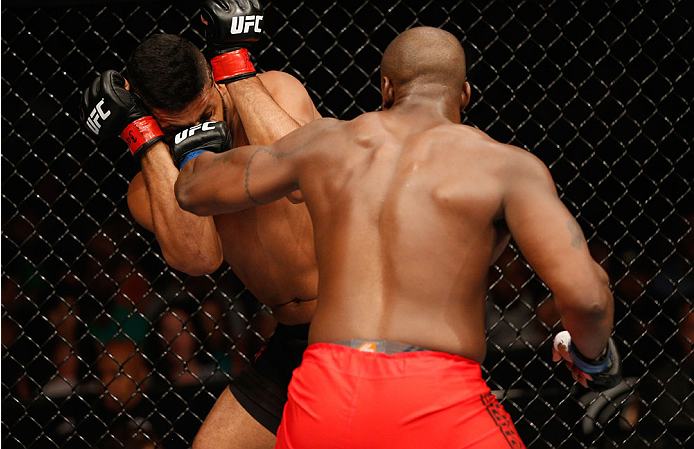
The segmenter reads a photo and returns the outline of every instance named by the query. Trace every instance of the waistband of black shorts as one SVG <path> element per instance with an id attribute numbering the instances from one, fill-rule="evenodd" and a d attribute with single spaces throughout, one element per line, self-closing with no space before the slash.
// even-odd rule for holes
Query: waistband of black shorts
<path id="1" fill-rule="evenodd" d="M 392 354 L 409 352 L 430 351 L 432 350 L 404 343 L 385 340 L 374 340 L 352 339 L 350 340 L 336 341 L 331 343 L 356 349 L 362 352 Z"/>

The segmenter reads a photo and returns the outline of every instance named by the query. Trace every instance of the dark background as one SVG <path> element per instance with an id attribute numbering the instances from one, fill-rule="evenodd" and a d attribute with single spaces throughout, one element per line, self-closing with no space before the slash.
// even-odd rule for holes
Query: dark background
<path id="1" fill-rule="evenodd" d="M 617 400 L 622 414 L 606 408 L 596 422 L 589 417 L 592 397 L 550 362 L 550 341 L 557 327 L 550 294 L 512 247 L 490 271 L 489 352 L 484 368 L 489 384 L 500 396 L 528 447 L 680 447 L 693 445 L 694 419 L 691 343 L 684 340 L 683 319 L 691 314 L 694 204 L 691 187 L 694 164 L 691 147 L 694 125 L 691 106 L 694 97 L 692 4 L 689 0 L 613 1 L 396 1 L 330 2 L 290 0 L 265 4 L 266 36 L 250 50 L 260 70 L 284 70 L 302 80 L 322 115 L 348 119 L 380 107 L 378 67 L 383 49 L 400 32 L 416 24 L 441 27 L 459 36 L 467 53 L 473 98 L 462 120 L 502 142 L 520 146 L 541 158 L 550 168 L 563 201 L 577 217 L 597 259 L 610 273 L 616 304 L 615 332 L 631 390 Z M 117 138 L 96 142 L 79 124 L 80 93 L 97 74 L 110 68 L 121 71 L 135 46 L 153 32 L 177 33 L 204 47 L 196 2 L 3 2 L 2 8 L 2 445 L 9 447 L 106 447 L 121 420 L 130 418 L 125 408 L 116 416 L 105 416 L 97 406 L 103 399 L 95 369 L 107 343 L 119 337 L 134 342 L 150 363 L 152 384 L 146 417 L 158 431 L 161 448 L 186 447 L 218 393 L 256 351 L 272 330 L 272 321 L 225 265 L 213 275 L 196 279 L 167 268 L 152 235 L 134 223 L 124 200 L 129 181 L 140 168 Z M 166 356 L 174 350 L 158 325 L 174 306 L 186 311 L 196 346 L 193 356 L 214 369 L 197 383 L 180 385 L 166 373 Z M 45 387 L 59 372 L 54 356 L 61 339 L 79 361 L 77 386 L 64 395 L 49 394 Z M 223 331 L 223 343 L 214 345 L 201 324 L 207 316 Z M 76 330 L 67 342 L 62 331 L 69 322 Z M 206 312 L 206 302 L 220 306 L 220 314 Z"/>

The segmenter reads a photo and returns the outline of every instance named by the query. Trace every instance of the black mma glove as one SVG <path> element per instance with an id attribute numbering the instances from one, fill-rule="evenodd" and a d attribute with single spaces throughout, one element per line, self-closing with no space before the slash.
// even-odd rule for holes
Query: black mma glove
<path id="1" fill-rule="evenodd" d="M 189 161 L 207 150 L 216 153 L 224 152 L 232 148 L 232 135 L 226 122 L 222 121 L 216 122 L 207 122 L 193 126 L 176 134 L 171 145 L 171 153 L 175 164 L 180 170 Z"/>
<path id="2" fill-rule="evenodd" d="M 596 359 L 589 359 L 581 354 L 571 341 L 568 349 L 572 359 L 573 364 L 582 371 L 590 375 L 594 379 L 588 382 L 589 388 L 594 391 L 603 391 L 614 387 L 620 383 L 622 379 L 622 372 L 621 359 L 618 353 L 616 345 L 613 339 L 609 338 L 607 347 L 604 353 Z"/>
<path id="3" fill-rule="evenodd" d="M 94 135 L 100 138 L 106 136 L 119 135 L 125 141 L 133 155 L 139 159 L 146 149 L 163 138 L 163 134 L 154 118 L 141 101 L 132 93 L 125 89 L 125 80 L 120 74 L 113 70 L 107 70 L 101 76 L 97 77 L 83 94 L 80 110 L 81 120 Z"/>
<path id="4" fill-rule="evenodd" d="M 258 0 L 203 0 L 201 8 L 203 16 L 207 23 L 205 30 L 207 45 L 207 50 L 213 72 L 214 81 L 220 83 L 227 83 L 236 81 L 257 75 L 248 55 L 248 47 L 259 40 L 262 35 L 262 29 L 263 11 Z"/>

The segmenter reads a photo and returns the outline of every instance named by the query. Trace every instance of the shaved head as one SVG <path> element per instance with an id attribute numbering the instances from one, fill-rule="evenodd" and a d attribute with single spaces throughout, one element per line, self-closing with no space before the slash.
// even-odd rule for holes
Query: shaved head
<path id="1" fill-rule="evenodd" d="M 464 51 L 458 39 L 449 32 L 434 27 L 416 27 L 408 30 L 399 35 L 389 44 L 384 53 L 381 65 L 381 78 L 388 77 L 396 89 L 401 89 L 405 86 L 415 88 L 435 86 L 439 89 L 446 88 L 450 91 L 451 95 L 459 95 L 465 82 L 466 68 Z"/>

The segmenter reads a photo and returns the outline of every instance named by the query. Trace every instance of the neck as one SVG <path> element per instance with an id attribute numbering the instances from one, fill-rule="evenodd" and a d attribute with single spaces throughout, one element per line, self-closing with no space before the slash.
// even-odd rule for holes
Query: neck
<path id="1" fill-rule="evenodd" d="M 429 98 L 418 95 L 410 95 L 397 98 L 388 110 L 393 113 L 407 115 L 413 114 L 420 118 L 425 117 L 427 122 L 448 122 L 458 124 L 461 122 L 460 110 L 449 102 L 442 98 Z"/>
<path id="2" fill-rule="evenodd" d="M 425 85 L 409 85 L 395 90 L 394 100 L 392 106 L 388 109 L 400 113 L 406 113 L 414 112 L 422 116 L 428 117 L 432 121 L 448 121 L 457 124 L 461 123 L 460 106 L 460 98 L 451 96 L 451 91 L 447 87 L 436 84 L 427 84 Z"/>

